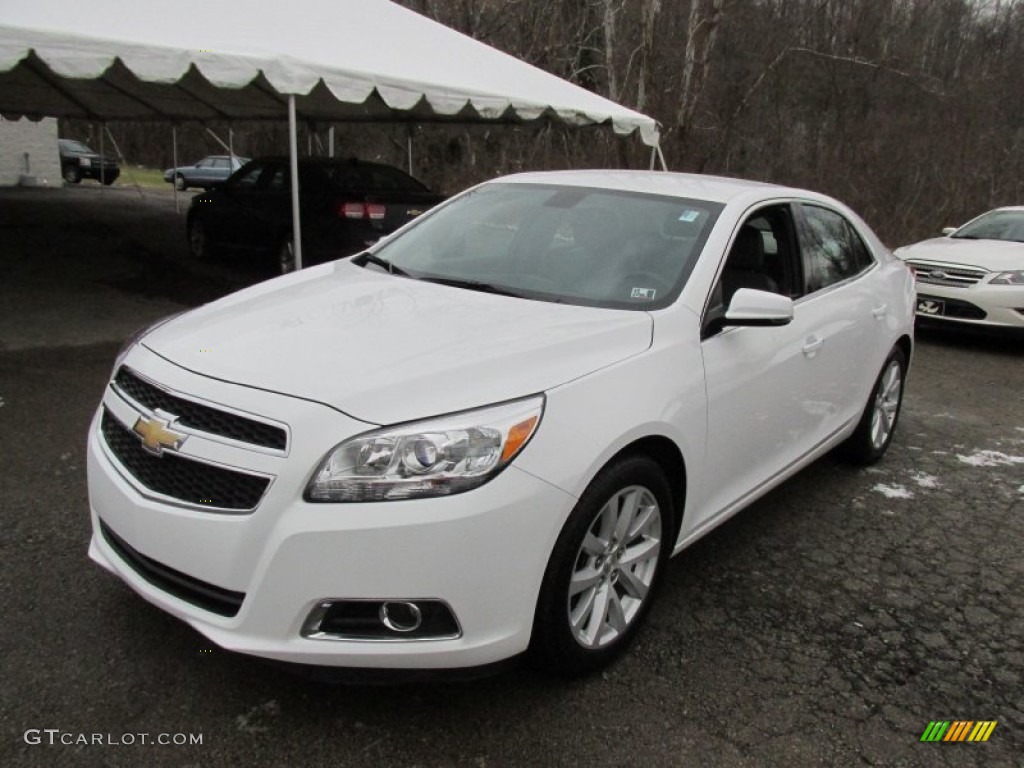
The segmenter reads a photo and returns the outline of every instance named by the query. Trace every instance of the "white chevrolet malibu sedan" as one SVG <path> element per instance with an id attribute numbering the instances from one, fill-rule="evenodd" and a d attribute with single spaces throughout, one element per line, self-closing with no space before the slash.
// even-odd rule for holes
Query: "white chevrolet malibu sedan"
<path id="1" fill-rule="evenodd" d="M 605 665 L 629 644 L 650 606 L 669 558 L 833 447 L 864 464 L 880 459 L 894 435 L 912 346 L 915 289 L 910 272 L 848 207 L 814 192 L 723 178 L 665 173 L 588 171 L 527 174 L 498 179 L 462 193 L 363 253 L 264 283 L 151 327 L 130 340 L 119 356 L 88 436 L 93 559 L 151 602 L 183 620 L 223 648 L 284 661 L 326 666 L 412 670 L 482 667 L 526 652 L 545 667 L 569 675 Z"/>
<path id="2" fill-rule="evenodd" d="M 923 319 L 962 324 L 1024 329 L 1024 207 L 1004 207 L 982 214 L 961 227 L 944 229 L 944 236 L 896 249 L 895 254 L 915 270 L 919 293 L 917 297 L 917 315 Z"/>

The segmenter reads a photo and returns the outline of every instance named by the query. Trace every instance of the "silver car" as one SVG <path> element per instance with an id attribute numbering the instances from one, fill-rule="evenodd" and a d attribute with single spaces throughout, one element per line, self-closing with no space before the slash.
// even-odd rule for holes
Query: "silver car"
<path id="1" fill-rule="evenodd" d="M 178 190 L 186 190 L 190 187 L 198 187 L 206 189 L 223 182 L 234 172 L 249 162 L 249 158 L 224 155 L 215 155 L 206 157 L 192 165 L 171 168 L 164 171 L 164 180 L 169 183 L 174 183 Z"/>

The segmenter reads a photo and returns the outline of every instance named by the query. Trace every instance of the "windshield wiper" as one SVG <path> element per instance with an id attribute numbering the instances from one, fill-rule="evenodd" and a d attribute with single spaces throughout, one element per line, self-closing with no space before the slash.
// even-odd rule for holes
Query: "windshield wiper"
<path id="1" fill-rule="evenodd" d="M 388 273 L 405 277 L 409 277 L 408 273 L 399 267 L 396 266 L 391 262 L 381 257 L 375 255 L 369 252 L 366 252 L 357 257 L 360 261 L 360 266 L 369 263 L 387 270 Z"/>
<path id="2" fill-rule="evenodd" d="M 424 281 L 482 292 L 518 298 L 527 298 L 524 295 L 496 285 L 480 281 L 464 279 L 443 277 L 426 276 L 418 278 Z"/>

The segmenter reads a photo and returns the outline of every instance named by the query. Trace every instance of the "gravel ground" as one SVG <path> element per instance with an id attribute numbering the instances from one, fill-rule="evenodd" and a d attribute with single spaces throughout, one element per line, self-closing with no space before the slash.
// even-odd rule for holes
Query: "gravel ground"
<path id="1" fill-rule="evenodd" d="M 194 631 L 145 603 L 85 558 L 89 533 L 84 467 L 84 436 L 121 337 L 149 320 L 265 277 L 257 266 L 192 264 L 185 259 L 184 226 L 166 193 L 84 189 L 0 191 L 0 516 L 0 608 L 3 612 L 0 765 L 36 766 L 400 765 L 405 766 L 615 765 L 788 766 L 1019 766 L 1024 752 L 1024 392 L 1020 385 L 1024 344 L 1020 338 L 936 331 L 920 332 L 901 424 L 887 459 L 871 470 L 854 470 L 827 456 L 682 554 L 672 563 L 659 601 L 631 653 L 606 673 L 574 683 L 547 679 L 521 667 L 479 682 L 382 686 L 324 685 L 257 661 L 214 649 Z M 89 744 L 27 744 L 27 729 L 54 729 L 124 742 L 134 734 L 202 734 L 201 746 Z M 985 744 L 923 744 L 918 740 L 930 720 L 998 720 L 998 726 Z"/>

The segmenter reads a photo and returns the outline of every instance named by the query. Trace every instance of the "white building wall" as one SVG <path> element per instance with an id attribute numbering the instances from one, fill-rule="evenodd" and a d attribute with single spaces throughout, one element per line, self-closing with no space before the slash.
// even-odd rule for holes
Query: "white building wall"
<path id="1" fill-rule="evenodd" d="M 24 118 L 17 120 L 7 120 L 0 117 L 0 186 L 17 185 L 23 175 L 34 177 L 36 185 L 60 186 L 62 181 L 57 140 L 58 130 L 56 118 L 45 118 L 37 122 Z M 26 175 L 26 153 L 28 153 L 29 170 Z"/>

